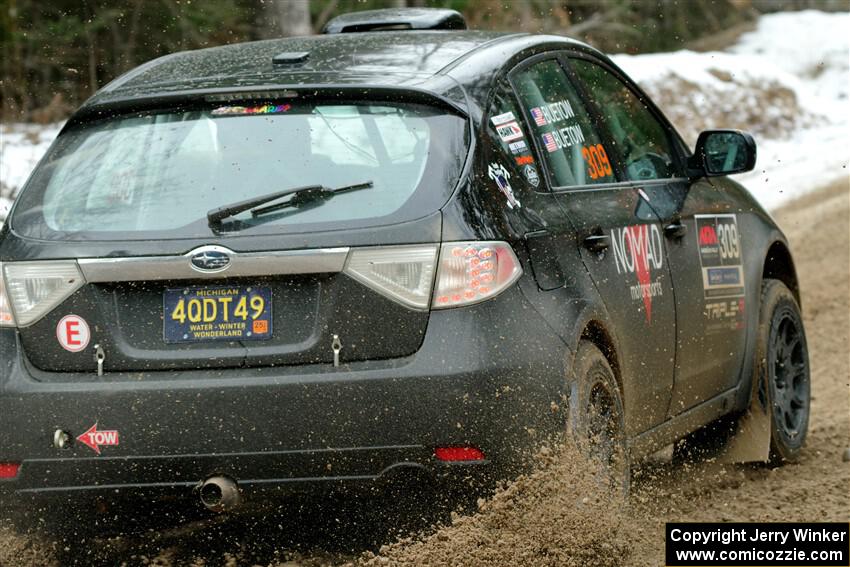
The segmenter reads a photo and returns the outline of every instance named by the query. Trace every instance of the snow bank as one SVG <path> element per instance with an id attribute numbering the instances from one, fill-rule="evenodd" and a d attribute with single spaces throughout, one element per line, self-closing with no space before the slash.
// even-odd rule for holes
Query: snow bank
<path id="1" fill-rule="evenodd" d="M 63 124 L 59 123 L 45 126 L 34 124 L 20 124 L 0 125 L 0 227 L 11 205 L 13 197 L 25 182 L 29 175 L 55 138 Z"/>
<path id="2" fill-rule="evenodd" d="M 761 18 L 757 30 L 742 36 L 737 44 L 730 49 L 731 53 L 754 55 L 768 59 L 776 66 L 804 80 L 809 81 L 824 101 L 838 102 L 837 110 L 847 116 L 850 91 L 850 13 L 827 13 L 810 10 L 802 12 L 779 13 Z"/>
<path id="3" fill-rule="evenodd" d="M 738 177 L 767 208 L 775 208 L 790 199 L 847 175 L 850 137 L 850 14 L 804 11 L 780 13 L 762 16 L 755 31 L 746 34 L 726 52 L 698 53 L 688 51 L 634 56 L 618 55 L 614 58 L 656 101 L 691 145 L 702 129 L 724 127 L 745 129 L 753 133 L 759 146 L 756 170 Z M 46 126 L 18 124 L 0 127 L 0 223 L 5 217 L 13 195 L 20 188 L 59 130 L 62 124 Z"/>
<path id="4" fill-rule="evenodd" d="M 762 15 L 755 30 L 742 36 L 727 52 L 697 53 L 686 51 L 635 56 L 617 55 L 614 60 L 648 92 L 691 146 L 702 129 L 729 127 L 747 130 L 754 134 L 759 150 L 755 171 L 736 177 L 768 208 L 773 209 L 793 198 L 847 176 L 850 157 L 850 14 L 805 11 Z"/>
<path id="5" fill-rule="evenodd" d="M 673 53 L 652 54 L 636 56 L 618 55 L 613 58 L 634 80 L 640 84 L 674 124 L 689 144 L 693 145 L 700 131 L 709 128 L 733 127 L 750 131 L 758 138 L 781 139 L 788 138 L 797 130 L 823 124 L 825 118 L 802 105 L 797 93 L 805 89 L 805 85 L 796 77 L 757 57 L 724 53 L 700 53 L 682 51 Z"/>

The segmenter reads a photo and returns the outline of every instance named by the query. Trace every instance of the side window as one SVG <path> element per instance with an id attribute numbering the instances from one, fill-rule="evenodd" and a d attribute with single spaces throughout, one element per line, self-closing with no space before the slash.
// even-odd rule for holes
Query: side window
<path id="1" fill-rule="evenodd" d="M 504 195 L 510 208 L 521 208 L 520 196 L 523 188 L 534 190 L 540 186 L 541 181 L 526 132 L 521 123 L 521 115 L 508 85 L 503 82 L 496 87 L 494 99 L 488 113 L 489 118 L 486 130 L 489 141 L 487 156 L 487 172 L 489 177 Z"/>
<path id="2" fill-rule="evenodd" d="M 541 159 L 545 160 L 553 187 L 564 187 L 601 183 L 608 183 L 616 181 L 607 152 L 600 138 L 594 129 L 589 115 L 558 61 L 553 59 L 537 63 L 515 74 L 514 82 L 520 101 L 531 118 L 530 127 L 533 131 L 533 135 L 541 144 Z"/>
<path id="3" fill-rule="evenodd" d="M 664 179 L 676 176 L 673 148 L 667 130 L 656 118 L 631 89 L 603 67 L 582 59 L 571 59 L 571 65 L 585 86 L 589 96 L 599 109 L 617 150 L 624 163 L 628 180 Z"/>

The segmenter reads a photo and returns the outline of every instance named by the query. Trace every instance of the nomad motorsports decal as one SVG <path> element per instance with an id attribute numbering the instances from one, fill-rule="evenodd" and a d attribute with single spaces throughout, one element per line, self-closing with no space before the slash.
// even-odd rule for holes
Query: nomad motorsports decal
<path id="1" fill-rule="evenodd" d="M 119 434 L 117 430 L 106 430 L 98 431 L 96 422 L 89 430 L 77 437 L 77 440 L 89 447 L 97 454 L 101 454 L 100 446 L 115 446 L 119 445 Z"/>
<path id="2" fill-rule="evenodd" d="M 635 275 L 637 283 L 629 286 L 630 296 L 633 301 L 642 299 L 645 310 L 646 323 L 651 324 L 652 297 L 662 295 L 663 288 L 658 271 L 663 268 L 663 245 L 659 228 L 653 224 L 644 224 L 612 229 L 611 234 L 615 263 L 618 274 L 630 273 Z M 654 273 L 658 275 L 653 279 Z"/>

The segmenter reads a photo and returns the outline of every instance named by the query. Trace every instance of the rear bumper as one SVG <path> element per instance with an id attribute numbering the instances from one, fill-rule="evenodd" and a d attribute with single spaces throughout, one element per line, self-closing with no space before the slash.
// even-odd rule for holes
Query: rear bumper
<path id="1" fill-rule="evenodd" d="M 560 429 L 564 416 L 552 411 L 552 402 L 559 404 L 566 359 L 564 346 L 527 305 L 516 287 L 494 300 L 471 308 L 433 312 L 421 350 L 405 359 L 362 362 L 338 368 L 322 365 L 251 369 L 230 369 L 97 375 L 42 373 L 26 363 L 14 330 L 0 331 L 0 462 L 22 462 L 17 478 L 0 481 L 0 494 L 69 496 L 137 492 L 185 493 L 210 475 L 225 474 L 237 480 L 243 491 L 325 491 L 337 486 L 369 485 L 403 471 L 414 470 L 447 482 L 500 474 L 537 443 Z M 97 423 L 97 429 L 118 431 L 118 445 L 101 447 L 99 455 L 78 440 L 64 450 L 53 447 L 53 433 L 60 428 L 75 438 Z M 487 460 L 468 464 L 445 464 L 434 459 L 435 446 L 471 445 L 484 451 Z"/>

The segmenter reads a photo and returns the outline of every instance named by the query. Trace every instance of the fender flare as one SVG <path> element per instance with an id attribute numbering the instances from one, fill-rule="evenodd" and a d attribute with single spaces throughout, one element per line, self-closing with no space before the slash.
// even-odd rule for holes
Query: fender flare
<path id="1" fill-rule="evenodd" d="M 783 282 L 790 290 L 794 296 L 802 313 L 799 281 L 789 244 L 782 232 L 774 228 L 767 236 L 763 250 L 758 256 L 761 260 L 758 271 L 757 283 L 751 291 L 753 297 L 758 299 L 757 310 L 751 309 L 748 317 L 750 328 L 757 329 L 758 315 L 761 308 L 761 290 L 765 279 L 777 279 Z M 753 379 L 759 364 L 757 348 L 758 340 L 757 333 L 751 333 L 747 338 L 746 351 L 738 383 L 738 392 L 736 398 L 736 409 L 743 411 L 750 407 L 752 397 L 757 390 Z"/>

